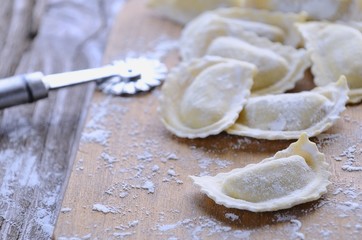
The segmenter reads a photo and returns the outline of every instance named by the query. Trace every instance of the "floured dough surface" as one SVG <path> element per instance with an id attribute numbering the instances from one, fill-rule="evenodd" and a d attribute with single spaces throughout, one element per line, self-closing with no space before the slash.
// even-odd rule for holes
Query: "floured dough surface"
<path id="1" fill-rule="evenodd" d="M 357 19 L 361 20 L 362 8 L 362 2 L 359 0 L 245 0 L 244 7 L 250 7 L 262 9 L 266 9 L 272 11 L 293 12 L 297 13 L 303 11 L 304 11 L 309 15 L 309 19 L 316 20 L 332 20 L 330 21 L 339 20 Z"/>
<path id="2" fill-rule="evenodd" d="M 310 142 L 306 134 L 302 134 L 297 142 L 293 143 L 286 149 L 276 153 L 274 157 L 268 158 L 256 164 L 250 164 L 243 168 L 238 168 L 226 173 L 220 173 L 213 177 L 209 176 L 198 177 L 194 176 L 191 177 L 196 185 L 200 187 L 202 192 L 206 194 L 216 202 L 229 208 L 234 208 L 247 210 L 255 212 L 272 211 L 289 208 L 299 204 L 315 200 L 321 197 L 321 195 L 327 192 L 327 187 L 330 183 L 328 179 L 331 174 L 328 170 L 328 165 L 325 160 L 325 156 L 319 152 L 315 144 Z"/>
<path id="3" fill-rule="evenodd" d="M 272 199 L 281 198 L 292 193 L 297 189 L 301 189 L 308 184 L 309 179 L 315 177 L 313 172 L 302 156 L 294 155 L 286 158 L 276 159 L 273 161 L 251 167 L 242 173 L 230 175 L 224 182 L 222 190 L 227 195 L 236 199 L 242 199 L 249 202 L 258 203 Z M 295 173 L 293 174 L 284 174 L 286 173 Z M 277 167 L 279 169 L 275 171 Z M 269 187 L 265 186 L 272 185 Z"/>
<path id="4" fill-rule="evenodd" d="M 170 73 L 163 86 L 161 92 L 159 112 L 164 125 L 177 136 L 190 138 L 203 137 L 210 135 L 217 134 L 229 127 L 234 123 L 243 107 L 249 95 L 256 69 L 252 64 L 235 60 L 216 57 L 208 56 L 201 59 L 195 59 L 189 62 L 182 63 Z"/>
<path id="5" fill-rule="evenodd" d="M 348 87 L 345 77 L 341 77 L 337 83 L 332 83 L 327 86 L 317 88 L 311 91 L 307 91 L 296 93 L 290 93 L 275 95 L 269 95 L 249 98 L 236 123 L 227 130 L 228 133 L 243 136 L 247 136 L 257 138 L 274 140 L 277 139 L 297 139 L 303 131 L 309 136 L 315 136 L 331 127 L 335 121 L 339 118 L 340 113 L 345 110 L 345 105 L 348 99 Z"/>
<path id="6" fill-rule="evenodd" d="M 243 1 L 244 0 L 148 0 L 148 6 L 158 12 L 159 14 L 179 23 L 184 24 L 188 22 L 200 14 L 205 11 L 211 10 L 219 8 L 232 7 L 241 6 Z"/>
<path id="7" fill-rule="evenodd" d="M 265 37 L 272 41 L 281 43 L 292 46 L 298 46 L 301 41 L 300 35 L 294 25 L 297 22 L 304 22 L 307 17 L 303 14 L 289 14 L 270 12 L 261 10 L 237 8 L 226 8 L 207 12 L 199 16 L 185 26 L 181 34 L 180 47 L 180 53 L 183 60 L 187 60 L 205 55 L 207 48 L 215 38 L 223 36 L 229 36 L 238 38 L 242 38 L 244 31 L 252 32 L 261 37 Z"/>
<path id="8" fill-rule="evenodd" d="M 264 38 L 261 38 L 254 34 L 249 32 L 243 32 L 240 39 L 233 37 L 220 37 L 215 39 L 210 45 L 207 50 L 206 55 L 212 55 L 235 59 L 252 63 L 257 66 L 258 72 L 254 78 L 254 81 L 252 89 L 252 95 L 260 95 L 282 93 L 293 88 L 298 80 L 303 79 L 305 70 L 310 66 L 309 56 L 307 55 L 305 50 L 301 49 L 298 50 L 292 47 L 272 42 Z"/>
<path id="9" fill-rule="evenodd" d="M 351 104 L 362 101 L 362 33 L 355 28 L 340 24 L 316 22 L 310 22 L 312 23 L 301 24 L 297 25 L 304 38 L 306 47 L 310 53 L 313 64 L 312 67 L 312 72 L 314 76 L 314 81 L 317 86 L 323 86 L 335 80 L 341 75 L 345 75 L 348 81 L 348 84 L 351 90 L 349 94 Z"/>

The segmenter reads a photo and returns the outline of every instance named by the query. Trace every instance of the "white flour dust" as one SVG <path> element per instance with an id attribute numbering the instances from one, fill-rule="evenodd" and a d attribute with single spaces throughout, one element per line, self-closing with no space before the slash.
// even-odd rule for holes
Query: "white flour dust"
<path id="1" fill-rule="evenodd" d="M 349 172 L 351 172 L 362 171 L 362 167 L 360 159 L 362 158 L 362 148 L 361 148 L 356 145 L 351 145 L 353 146 L 350 146 L 346 149 L 338 156 L 334 156 L 335 161 L 343 161 L 342 170 Z"/>
<path id="2" fill-rule="evenodd" d="M 126 55 L 126 58 L 130 58 L 145 57 L 147 58 L 161 60 L 168 54 L 172 51 L 177 50 L 179 47 L 179 40 L 177 39 L 171 39 L 170 37 L 166 36 L 160 36 L 158 39 L 153 42 L 150 42 L 149 45 L 152 46 L 152 51 L 146 52 L 137 52 L 133 50 L 128 51 Z"/>
<path id="3" fill-rule="evenodd" d="M 155 210 L 152 205 L 142 206 L 138 205 L 137 200 L 143 198 L 151 202 L 162 192 L 170 189 L 178 191 L 184 190 L 186 185 L 192 184 L 188 176 L 182 169 L 183 164 L 193 164 L 192 174 L 201 176 L 206 175 L 211 175 L 231 169 L 235 165 L 240 166 L 240 162 L 229 160 L 219 156 L 233 150 L 238 157 L 250 149 L 250 145 L 257 146 L 261 152 L 265 150 L 262 145 L 263 141 L 241 137 L 232 141 L 221 148 L 219 143 L 214 143 L 210 149 L 203 148 L 195 141 L 180 143 L 186 145 L 192 159 L 186 159 L 178 149 L 165 149 L 160 140 L 156 139 L 149 139 L 140 141 L 144 126 L 136 119 L 127 128 L 127 140 L 124 144 L 128 147 L 126 152 L 117 152 L 109 147 L 112 134 L 106 124 L 110 118 L 122 126 L 122 117 L 130 110 L 126 108 L 116 108 L 109 103 L 110 99 L 106 99 L 101 103 L 92 107 L 91 118 L 86 127 L 85 133 L 82 139 L 83 143 L 95 143 L 103 146 L 103 150 L 97 158 L 98 171 L 108 171 L 117 176 L 117 182 L 113 182 L 105 189 L 101 201 L 94 203 L 91 209 L 96 214 L 107 214 L 117 219 L 135 219 L 129 222 L 117 222 L 116 226 L 108 229 L 104 232 L 112 239 L 133 239 L 141 230 L 144 235 L 156 236 L 162 239 L 178 239 L 180 231 L 186 239 L 206 239 L 211 237 L 221 239 L 252 239 L 260 233 L 273 234 L 291 239 L 307 239 L 310 234 L 319 235 L 321 239 L 329 239 L 334 237 L 339 227 L 350 230 L 351 234 L 346 237 L 354 236 L 362 233 L 362 225 L 355 219 L 362 219 L 361 191 L 358 187 L 334 182 L 328 189 L 328 194 L 318 201 L 302 207 L 300 211 L 293 209 L 270 213 L 271 219 L 265 223 L 248 228 L 250 219 L 259 219 L 260 215 L 243 211 L 231 212 L 227 209 L 222 213 L 221 218 L 217 218 L 211 214 L 202 214 L 198 212 L 194 215 L 185 217 L 182 207 L 170 209 Z M 330 148 L 342 141 L 347 146 L 344 151 L 331 154 L 327 156 L 341 164 L 341 169 L 335 170 L 348 173 L 360 171 L 361 142 L 344 141 L 350 137 L 338 133 L 324 133 L 315 138 L 319 148 L 324 149 Z M 153 52 L 147 53 L 127 52 L 127 57 L 137 57 L 141 55 L 158 59 L 162 59 L 168 52 L 178 47 L 178 41 L 165 37 L 160 37 Z M 340 227 L 335 222 L 322 222 L 331 215 L 339 219 L 352 220 Z M 311 212 L 320 215 L 320 222 L 311 224 L 304 220 Z M 358 124 L 352 119 L 344 116 L 344 121 L 348 124 Z M 184 192 L 186 197 L 190 197 L 190 192 Z M 152 218 L 153 227 L 148 225 Z M 132 203 L 127 206 L 123 202 Z M 65 211 L 64 215 L 72 212 Z M 145 224 L 149 227 L 145 231 Z M 145 112 L 150 110 L 145 108 Z"/>
<path id="4" fill-rule="evenodd" d="M 108 206 L 98 203 L 94 204 L 93 205 L 92 210 L 95 211 L 101 212 L 105 214 L 110 213 L 114 213 L 114 214 L 119 212 L 116 208 L 112 206 Z"/>
<path id="5" fill-rule="evenodd" d="M 235 221 L 239 219 L 239 216 L 235 215 L 237 214 L 229 213 L 225 213 L 225 218 L 226 218 L 232 221 Z"/>
<path id="6" fill-rule="evenodd" d="M 107 106 L 110 102 L 110 98 L 108 98 L 102 102 L 98 105 L 93 105 L 90 111 L 91 118 L 89 122 L 87 124 L 82 134 L 81 141 L 86 142 L 91 142 L 98 143 L 104 146 L 108 146 L 108 140 L 110 136 L 110 132 L 104 125 L 105 120 L 109 110 Z"/>

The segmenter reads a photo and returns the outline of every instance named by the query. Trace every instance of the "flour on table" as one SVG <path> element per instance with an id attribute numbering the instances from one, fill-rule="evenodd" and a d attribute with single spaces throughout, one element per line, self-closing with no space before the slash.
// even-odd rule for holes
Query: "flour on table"
<path id="1" fill-rule="evenodd" d="M 174 153 L 169 153 L 166 158 L 168 160 L 178 160 L 179 159 L 177 155 Z"/>
<path id="2" fill-rule="evenodd" d="M 142 154 L 138 155 L 137 154 L 137 159 L 141 161 L 151 161 L 153 160 L 153 156 L 150 152 L 146 151 Z"/>
<path id="3" fill-rule="evenodd" d="M 305 238 L 304 234 L 300 232 L 299 232 L 302 226 L 302 224 L 299 220 L 295 219 L 293 219 L 289 221 L 294 225 L 295 225 L 293 233 L 293 238 L 296 239 L 304 240 Z"/>
<path id="4" fill-rule="evenodd" d="M 90 111 L 89 116 L 90 114 L 90 119 L 86 125 L 81 137 L 81 143 L 86 142 L 97 143 L 105 147 L 107 147 L 109 143 L 108 143 L 111 133 L 108 129 L 106 125 L 106 120 L 111 117 L 113 118 L 117 118 L 118 121 L 121 121 L 123 115 L 125 115 L 128 111 L 128 109 L 123 107 L 117 106 L 112 105 L 112 96 L 106 96 L 100 103 L 92 105 Z"/>
<path id="5" fill-rule="evenodd" d="M 239 216 L 235 215 L 237 214 L 229 213 L 225 213 L 225 218 L 226 218 L 232 221 L 235 221 L 239 219 Z"/>
<path id="6" fill-rule="evenodd" d="M 167 172 L 168 175 L 172 177 L 176 177 L 177 176 L 176 172 L 172 169 L 169 169 Z"/>
<path id="7" fill-rule="evenodd" d="M 89 234 L 87 234 L 81 237 L 75 236 L 70 237 L 66 237 L 62 236 L 57 239 L 60 240 L 86 240 L 91 239 L 92 235 L 90 232 Z"/>
<path id="8" fill-rule="evenodd" d="M 341 139 L 342 135 L 340 134 L 329 134 L 323 133 L 316 136 L 316 137 L 318 141 L 317 146 L 320 148 L 327 145 L 331 145 L 336 143 L 337 141 Z"/>
<path id="9" fill-rule="evenodd" d="M 146 181 L 142 186 L 142 188 L 147 190 L 149 194 L 150 193 L 154 193 L 155 191 L 155 187 L 154 183 L 150 181 Z"/>
<path id="10" fill-rule="evenodd" d="M 114 232 L 113 235 L 115 237 L 122 239 L 133 235 L 135 233 L 133 232 Z"/>
<path id="11" fill-rule="evenodd" d="M 128 196 L 130 194 L 128 192 L 124 191 L 122 191 L 119 195 L 120 198 L 124 198 Z"/>
<path id="12" fill-rule="evenodd" d="M 99 144 L 103 146 L 107 146 L 108 144 L 108 140 L 110 136 L 110 131 L 108 131 L 104 125 L 105 118 L 107 117 L 109 108 L 107 106 L 110 102 L 110 97 L 108 97 L 100 103 L 99 104 L 95 104 L 91 107 L 90 112 L 90 116 L 91 116 L 90 120 L 87 124 L 82 134 L 81 141 L 88 142 L 94 142 Z"/>
<path id="13" fill-rule="evenodd" d="M 177 229 L 178 230 L 182 229 L 188 233 L 191 239 L 203 239 L 199 236 L 206 234 L 206 236 L 226 236 L 223 234 L 228 234 L 227 236 L 244 237 L 240 239 L 248 239 L 253 231 L 247 230 L 234 230 L 230 227 L 226 226 L 222 223 L 214 219 L 204 216 L 199 216 L 201 217 L 189 218 L 179 221 L 175 223 L 159 225 L 155 226 L 161 235 L 168 234 L 173 231 Z"/>
<path id="14" fill-rule="evenodd" d="M 335 160 L 338 161 L 342 161 L 343 159 L 347 159 L 344 161 L 343 160 L 342 170 L 350 172 L 362 171 L 362 166 L 359 160 L 362 156 L 362 149 L 357 149 L 357 145 L 354 145 L 350 146 L 341 153 L 338 157 L 334 157 Z"/>
<path id="15" fill-rule="evenodd" d="M 61 210 L 61 213 L 66 213 L 71 212 L 72 209 L 70 208 L 65 207 L 61 208 L 60 212 Z"/>
<path id="16" fill-rule="evenodd" d="M 95 204 L 93 204 L 92 210 L 95 211 L 101 212 L 105 214 L 112 213 L 114 214 L 119 212 L 116 208 L 109 206 L 104 205 L 99 203 Z"/>
<path id="17" fill-rule="evenodd" d="M 130 51 L 127 52 L 126 58 L 136 58 L 141 56 L 144 57 L 152 59 L 156 59 L 160 60 L 164 58 L 168 53 L 179 48 L 179 40 L 177 39 L 173 39 L 167 36 L 160 36 L 158 39 L 153 42 L 150 42 L 149 45 L 152 45 L 152 51 L 148 52 L 135 52 L 134 50 Z"/>
<path id="18" fill-rule="evenodd" d="M 158 172 L 160 169 L 161 168 L 157 165 L 154 165 L 152 168 L 152 172 Z"/>

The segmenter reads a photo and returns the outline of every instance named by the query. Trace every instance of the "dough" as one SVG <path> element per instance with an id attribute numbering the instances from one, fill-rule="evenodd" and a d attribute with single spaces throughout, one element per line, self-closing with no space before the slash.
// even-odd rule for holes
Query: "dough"
<path id="1" fill-rule="evenodd" d="M 201 192 L 206 194 L 217 203 L 227 207 L 247 210 L 255 212 L 273 211 L 277 210 L 290 208 L 296 205 L 318 199 L 323 194 L 327 192 L 327 187 L 330 183 L 328 180 L 331 174 L 328 169 L 328 165 L 325 160 L 325 156 L 318 151 L 316 144 L 310 142 L 306 134 L 302 134 L 297 142 L 290 145 L 287 149 L 277 152 L 273 157 L 265 159 L 259 163 L 255 164 L 250 164 L 243 168 L 238 168 L 226 173 L 220 173 L 215 176 L 203 176 L 201 177 L 191 176 L 195 184 L 201 188 Z"/>

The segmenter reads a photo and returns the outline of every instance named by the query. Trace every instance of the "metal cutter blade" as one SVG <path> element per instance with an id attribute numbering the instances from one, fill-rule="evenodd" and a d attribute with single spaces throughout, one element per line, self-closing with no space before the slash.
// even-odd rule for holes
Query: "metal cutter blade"
<path id="1" fill-rule="evenodd" d="M 41 72 L 26 74 L 0 80 L 0 109 L 25 103 L 30 103 L 48 96 L 49 90 L 61 88 L 84 83 L 96 80 L 99 89 L 108 94 L 119 95 L 132 95 L 141 92 L 146 92 L 161 84 L 167 74 L 167 70 L 166 66 L 157 60 L 141 58 L 135 59 L 127 59 L 123 61 L 116 61 L 112 64 L 103 67 L 48 75 L 44 76 Z"/>
<path id="2" fill-rule="evenodd" d="M 139 58 L 135 59 L 127 59 L 123 61 L 117 61 L 113 63 L 119 67 L 120 73 L 117 75 L 107 79 L 98 81 L 98 88 L 107 94 L 118 95 L 132 95 L 141 92 L 146 92 L 155 87 L 160 85 L 166 77 L 167 71 L 167 67 L 163 64 L 157 60 L 152 60 L 144 58 Z"/>

